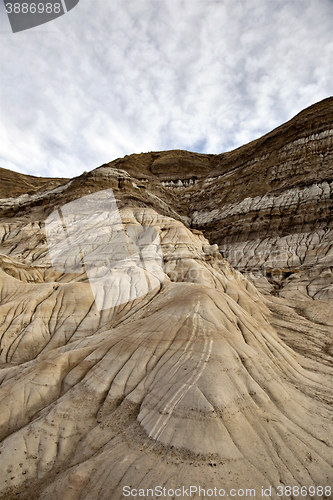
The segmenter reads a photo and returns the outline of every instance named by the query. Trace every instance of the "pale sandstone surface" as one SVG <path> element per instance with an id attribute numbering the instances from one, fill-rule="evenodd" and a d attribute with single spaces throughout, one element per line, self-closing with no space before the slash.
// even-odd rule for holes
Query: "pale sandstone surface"
<path id="1" fill-rule="evenodd" d="M 85 275 L 65 276 L 52 270 L 48 261 L 43 230 L 38 224 L 20 228 L 25 237 L 17 246 L 17 223 L 7 234 L 1 274 L 1 427 L 1 478 L 2 498 L 122 499 L 122 485 L 139 484 L 144 489 L 161 483 L 170 487 L 195 483 L 232 488 L 269 486 L 291 483 L 298 485 L 329 484 L 332 476 L 332 411 L 330 406 L 333 369 L 316 354 L 329 339 L 331 328 L 316 325 L 320 335 L 312 339 L 313 324 L 309 318 L 302 321 L 310 355 L 302 356 L 296 340 L 290 334 L 287 342 L 294 342 L 294 351 L 281 339 L 272 325 L 289 333 L 300 327 L 299 315 L 288 306 L 269 302 L 257 292 L 254 286 L 228 264 L 200 233 L 194 234 L 180 222 L 158 214 L 151 209 L 132 208 L 120 212 L 127 225 L 152 225 L 158 229 L 164 256 L 166 277 L 160 287 L 130 303 L 98 312 Z"/>
<path id="2" fill-rule="evenodd" d="M 0 259 L 0 499 L 116 500 L 123 498 L 123 485 L 147 489 L 159 485 L 169 488 L 194 485 L 210 488 L 257 488 L 286 485 L 299 486 L 333 486 L 332 367 L 333 343 L 331 202 L 332 194 L 330 122 L 332 100 L 325 100 L 261 139 L 223 156 L 178 151 L 127 156 L 77 178 L 28 193 L 10 193 L 1 202 Z M 46 239 L 45 220 L 53 210 L 84 195 L 112 187 L 126 232 L 152 227 L 158 233 L 164 260 L 163 279 L 158 286 L 123 303 L 127 293 L 118 274 L 103 293 L 114 294 L 113 307 L 98 310 L 86 272 L 68 274 L 52 267 Z M 140 287 L 133 269 L 131 287 Z M 233 193 L 228 187 L 230 178 L 235 187 Z M 242 272 L 236 271 L 222 253 Z M 280 498 L 273 488 L 271 498 Z M 96 223 L 95 236 L 102 230 Z"/>

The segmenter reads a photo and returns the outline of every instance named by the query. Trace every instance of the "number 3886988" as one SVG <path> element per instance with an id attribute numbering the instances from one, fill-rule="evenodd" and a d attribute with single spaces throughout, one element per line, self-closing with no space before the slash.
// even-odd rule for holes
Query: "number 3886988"
<path id="1" fill-rule="evenodd" d="M 61 13 L 61 3 L 44 3 L 40 2 L 38 3 L 5 3 L 6 10 L 8 14 L 13 14 L 11 13 L 17 14 L 21 13 L 25 14 L 32 13 L 30 14 L 38 13 L 42 14 L 43 13 L 57 13 L 55 14 Z"/>

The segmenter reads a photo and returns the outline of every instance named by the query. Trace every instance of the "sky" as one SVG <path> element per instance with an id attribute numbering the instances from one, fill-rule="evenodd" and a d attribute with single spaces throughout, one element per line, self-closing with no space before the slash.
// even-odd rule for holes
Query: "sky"
<path id="1" fill-rule="evenodd" d="M 0 167 L 28 174 L 55 177 L 73 177 L 128 154 L 175 149 L 215 154 L 231 150 L 265 134 L 286 121 L 308 106 L 333 94 L 333 0 L 80 0 L 77 6 L 65 15 L 41 26 L 13 34 L 2 1 L 0 7 Z"/>

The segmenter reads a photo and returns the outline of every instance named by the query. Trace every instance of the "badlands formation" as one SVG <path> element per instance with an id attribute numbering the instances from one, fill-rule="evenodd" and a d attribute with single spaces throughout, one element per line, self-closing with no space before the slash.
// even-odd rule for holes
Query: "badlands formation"
<path id="1" fill-rule="evenodd" d="M 214 156 L 178 151 L 138 154 L 119 159 L 73 179 L 41 179 L 1 170 L 0 335 L 0 500 L 117 500 L 129 498 L 169 498 L 187 498 L 186 488 L 196 487 L 191 498 L 221 498 L 223 488 L 226 497 L 242 498 L 252 488 L 256 498 L 290 498 L 288 487 L 294 488 L 290 497 L 332 499 L 333 473 L 332 391 L 333 373 L 333 255 L 332 232 L 333 158 L 332 135 L 333 101 L 332 97 L 310 107 L 269 134 L 234 151 Z M 103 203 L 95 202 L 95 215 L 87 217 L 86 208 L 92 200 L 100 200 L 104 193 L 113 193 L 117 231 L 105 230 L 109 214 Z M 163 497 L 148 490 L 159 486 L 170 494 Z M 65 234 L 71 244 L 65 252 L 60 239 Z"/>

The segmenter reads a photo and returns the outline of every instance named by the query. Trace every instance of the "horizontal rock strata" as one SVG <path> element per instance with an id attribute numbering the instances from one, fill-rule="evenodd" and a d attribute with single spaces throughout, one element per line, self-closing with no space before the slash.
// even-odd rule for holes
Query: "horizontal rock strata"
<path id="1" fill-rule="evenodd" d="M 273 487 L 269 499 L 280 500 L 276 487 L 289 485 L 308 488 L 302 498 L 331 498 L 329 493 L 313 496 L 308 487 L 332 487 L 333 468 L 332 397 L 333 376 L 332 153 L 333 98 L 312 106 L 269 134 L 234 151 L 215 156 L 178 151 L 155 152 L 121 158 L 71 180 L 36 181 L 5 172 L 7 179 L 17 178 L 18 189 L 0 190 L 0 477 L 0 500 L 121 500 L 124 486 L 146 489 L 159 485 L 168 489 L 196 485 L 206 488 L 243 489 Z M 115 232 L 106 230 L 105 221 L 110 214 L 100 210 L 94 220 L 75 205 L 76 200 L 96 200 L 111 189 L 119 211 Z M 58 241 L 70 245 L 67 252 L 59 252 Z"/>
<path id="2" fill-rule="evenodd" d="M 194 234 L 179 222 L 148 209 L 136 209 L 120 211 L 125 228 L 151 225 L 158 230 L 163 251 L 165 279 L 159 287 L 131 302 L 107 310 L 97 311 L 85 274 L 72 276 L 55 272 L 47 260 L 43 226 L 32 225 L 7 229 L 1 275 L 1 383 L 0 387 L 1 481 L 2 498 L 10 499 L 25 492 L 41 499 L 122 498 L 122 485 L 139 484 L 147 488 L 159 483 L 175 488 L 180 474 L 182 484 L 190 485 L 197 474 L 213 487 L 222 483 L 230 488 L 246 484 L 254 488 L 276 484 L 327 484 L 332 472 L 331 397 L 332 369 L 297 353 L 281 340 L 270 322 L 271 313 L 252 284 L 231 267 L 200 233 Z M 19 233 L 26 235 L 19 246 L 15 239 Z M 289 319 L 289 328 L 298 323 L 297 316 Z"/>

